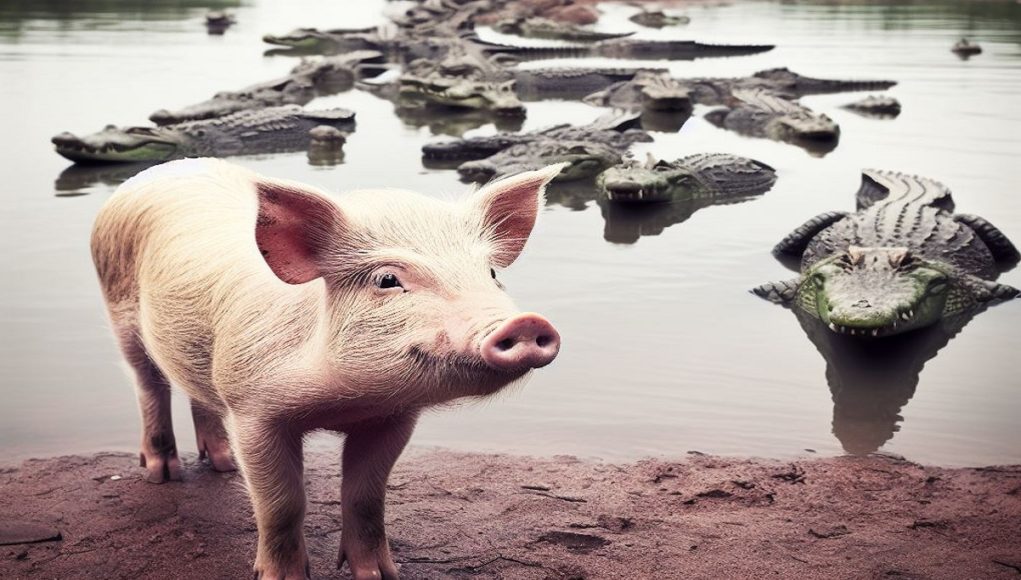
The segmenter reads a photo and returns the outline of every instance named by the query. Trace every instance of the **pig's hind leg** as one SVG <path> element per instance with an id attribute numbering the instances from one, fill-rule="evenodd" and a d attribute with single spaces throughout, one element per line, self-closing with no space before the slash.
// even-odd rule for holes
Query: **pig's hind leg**
<path id="1" fill-rule="evenodd" d="M 149 356 L 135 325 L 115 323 L 115 330 L 124 356 L 134 371 L 136 388 L 142 419 L 142 436 L 140 458 L 140 465 L 146 468 L 148 481 L 155 483 L 162 483 L 169 480 L 181 480 L 181 465 L 177 451 L 171 416 L 171 400 L 170 385 L 165 376 Z"/>
<path id="2" fill-rule="evenodd" d="M 223 422 L 219 414 L 207 408 L 193 399 L 191 403 L 191 407 L 200 459 L 207 458 L 214 470 L 224 472 L 236 470 L 236 466 L 232 458 L 229 441 Z"/>

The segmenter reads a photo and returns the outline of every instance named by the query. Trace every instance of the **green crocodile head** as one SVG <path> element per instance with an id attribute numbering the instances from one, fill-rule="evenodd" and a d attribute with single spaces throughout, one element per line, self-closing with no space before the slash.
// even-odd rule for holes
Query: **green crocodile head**
<path id="1" fill-rule="evenodd" d="M 797 291 L 796 304 L 838 333 L 875 337 L 896 334 L 931 325 L 960 308 L 963 302 L 968 301 L 967 290 L 956 285 L 952 270 L 946 265 L 916 257 L 906 248 L 873 247 L 868 248 L 851 246 L 848 250 L 818 262 L 805 272 Z"/>
<path id="2" fill-rule="evenodd" d="M 607 170 L 598 177 L 598 185 L 608 200 L 642 203 L 653 203 L 695 197 L 704 190 L 704 186 L 688 168 L 663 160 L 658 161 L 650 156 L 644 164 L 631 160 Z"/>
<path id="3" fill-rule="evenodd" d="M 109 124 L 104 130 L 80 138 L 67 132 L 54 136 L 51 140 L 55 145 L 57 153 L 74 162 L 127 162 L 160 161 L 168 160 L 179 156 L 180 143 L 168 132 L 146 127 L 130 127 L 122 129 Z"/>
<path id="4" fill-rule="evenodd" d="M 435 77 L 409 77 L 400 80 L 400 97 L 407 99 L 420 101 L 435 106 L 474 110 L 488 110 L 499 116 L 519 117 L 525 114 L 524 106 L 513 91 L 513 81 L 497 83 L 463 78 Z"/>

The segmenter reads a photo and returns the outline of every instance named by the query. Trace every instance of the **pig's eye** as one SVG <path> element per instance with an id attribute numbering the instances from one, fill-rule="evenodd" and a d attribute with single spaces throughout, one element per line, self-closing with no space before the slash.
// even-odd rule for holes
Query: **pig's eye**
<path id="1" fill-rule="evenodd" d="M 497 276 L 496 275 L 495 269 L 492 268 L 490 269 L 491 277 L 495 280 Z"/>
<path id="2" fill-rule="evenodd" d="M 378 285 L 379 289 L 403 288 L 400 282 L 397 277 L 393 274 L 388 273 L 383 275 L 379 280 Z"/>

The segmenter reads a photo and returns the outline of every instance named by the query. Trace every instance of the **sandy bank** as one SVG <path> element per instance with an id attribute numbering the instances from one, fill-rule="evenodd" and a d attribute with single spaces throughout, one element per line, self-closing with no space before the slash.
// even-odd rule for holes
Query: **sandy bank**
<path id="1" fill-rule="evenodd" d="M 819 459 L 792 463 L 692 455 L 675 462 L 652 460 L 622 465 L 585 462 L 570 458 L 541 459 L 414 450 L 399 462 L 389 486 L 387 521 L 395 557 L 402 567 L 402 578 L 847 578 L 1018 578 L 1021 574 L 1021 466 L 956 469 L 928 467 L 885 457 Z M 187 455 L 186 482 L 163 485 L 143 483 L 134 456 L 121 453 L 33 460 L 0 472 L 0 539 L 15 532 L 12 520 L 44 525 L 39 536 L 59 530 L 62 540 L 0 546 L 0 578 L 249 578 L 256 532 L 237 474 L 216 474 Z M 336 459 L 322 454 L 308 456 L 307 483 L 309 511 L 305 524 L 315 579 L 345 577 L 334 566 L 340 536 L 339 467 Z"/>

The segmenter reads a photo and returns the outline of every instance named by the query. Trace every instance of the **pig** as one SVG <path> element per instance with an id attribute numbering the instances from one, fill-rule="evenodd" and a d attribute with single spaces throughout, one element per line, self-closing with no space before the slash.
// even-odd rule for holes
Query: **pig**
<path id="1" fill-rule="evenodd" d="M 309 185 L 264 177 L 247 169 L 214 159 L 185 159 L 150 168 L 124 183 L 98 213 L 91 239 L 92 254 L 115 337 L 133 373 L 142 417 L 141 464 L 152 482 L 182 479 L 171 419 L 170 384 L 178 386 L 189 396 L 200 455 L 217 471 L 241 470 L 259 529 L 254 569 L 256 578 L 307 578 L 310 574 L 304 537 L 303 434 L 320 428 L 345 433 L 341 506 L 343 526 L 338 567 L 348 564 L 355 579 L 398 577 L 383 527 L 385 485 L 392 467 L 408 442 L 421 409 L 458 398 L 488 396 L 554 360 L 561 346 L 555 326 L 538 314 L 517 312 L 497 278 L 496 271 L 512 264 L 522 252 L 542 205 L 545 187 L 562 170 L 559 164 L 490 183 L 461 201 L 443 201 L 402 190 L 357 191 L 335 200 Z"/>

